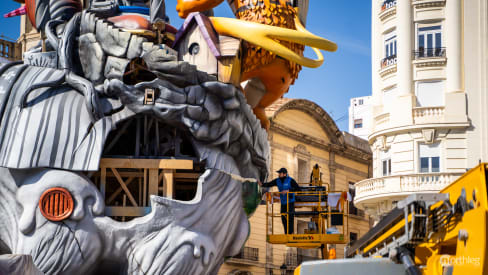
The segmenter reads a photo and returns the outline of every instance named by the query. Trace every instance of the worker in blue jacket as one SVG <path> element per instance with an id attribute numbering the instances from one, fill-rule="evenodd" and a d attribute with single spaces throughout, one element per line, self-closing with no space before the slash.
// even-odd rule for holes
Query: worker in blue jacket
<path id="1" fill-rule="evenodd" d="M 263 187 L 270 187 L 277 186 L 280 192 L 281 212 L 283 214 L 287 212 L 289 217 L 288 229 L 287 227 L 287 223 L 286 216 L 282 215 L 282 221 L 284 228 L 285 234 L 293 234 L 294 228 L 295 197 L 295 194 L 289 194 L 287 199 L 287 192 L 296 192 L 301 190 L 299 186 L 295 180 L 288 176 L 287 168 L 282 168 L 277 171 L 278 175 L 278 178 L 276 178 L 270 182 L 264 183 L 258 182 Z M 287 209 L 290 211 L 288 212 Z"/>

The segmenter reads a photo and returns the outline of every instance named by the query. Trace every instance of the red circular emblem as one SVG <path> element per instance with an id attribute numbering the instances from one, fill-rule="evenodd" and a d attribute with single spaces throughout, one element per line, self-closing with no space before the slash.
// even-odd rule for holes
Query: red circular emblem
<path id="1" fill-rule="evenodd" d="M 51 188 L 45 191 L 41 196 L 39 203 L 39 207 L 41 212 L 44 217 L 51 221 L 61 221 L 66 219 L 72 214 L 74 207 L 74 203 L 71 194 L 64 188 L 58 188 Z"/>

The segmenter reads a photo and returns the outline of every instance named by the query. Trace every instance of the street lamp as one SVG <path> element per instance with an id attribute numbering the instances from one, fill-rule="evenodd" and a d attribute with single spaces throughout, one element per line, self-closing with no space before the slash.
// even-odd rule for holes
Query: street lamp
<path id="1" fill-rule="evenodd" d="M 284 262 L 280 267 L 281 275 L 286 275 L 287 267 Z"/>

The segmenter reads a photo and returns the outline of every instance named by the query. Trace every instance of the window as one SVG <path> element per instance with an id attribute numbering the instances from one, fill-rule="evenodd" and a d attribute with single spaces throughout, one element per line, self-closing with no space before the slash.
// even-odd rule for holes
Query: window
<path id="1" fill-rule="evenodd" d="M 358 103 L 360 104 L 358 105 L 363 105 L 364 104 L 364 100 L 363 99 L 359 99 Z"/>
<path id="2" fill-rule="evenodd" d="M 364 212 L 361 210 L 355 207 L 353 201 L 355 197 L 355 189 L 354 182 L 349 182 L 349 193 L 351 196 L 351 201 L 349 201 L 349 214 L 360 216 L 364 216 Z"/>
<path id="3" fill-rule="evenodd" d="M 352 243 L 358 239 L 358 234 L 354 232 L 350 232 L 349 235 L 349 239 L 350 243 Z"/>
<path id="4" fill-rule="evenodd" d="M 310 178 L 309 177 L 310 173 L 308 169 L 308 162 L 305 160 L 298 158 L 298 177 L 296 178 L 298 181 L 298 183 L 304 183 L 309 182 Z"/>
<path id="5" fill-rule="evenodd" d="M 382 160 L 382 166 L 383 176 L 387 176 L 391 175 L 391 159 L 384 159 L 386 160 Z"/>
<path id="6" fill-rule="evenodd" d="M 385 54 L 385 58 L 394 57 L 396 57 L 397 51 L 397 44 L 396 33 L 397 32 L 393 31 L 385 35 L 384 38 Z"/>
<path id="7" fill-rule="evenodd" d="M 354 122 L 354 128 L 361 128 L 363 127 L 362 120 L 363 119 L 355 119 Z"/>
<path id="8" fill-rule="evenodd" d="M 397 51 L 396 31 L 392 31 L 389 33 L 384 35 L 384 57 L 381 61 L 381 67 L 382 69 L 396 64 L 397 62 L 397 57 L 396 59 Z"/>
<path id="9" fill-rule="evenodd" d="M 429 57 L 444 56 L 444 52 L 442 48 L 442 31 L 440 25 L 433 25 L 429 26 L 423 25 L 419 25 L 417 31 L 417 57 Z"/>
<path id="10" fill-rule="evenodd" d="M 419 144 L 419 169 L 420 173 L 431 173 L 440 172 L 440 143 L 435 143 L 433 144 Z"/>
<path id="11" fill-rule="evenodd" d="M 385 151 L 382 151 L 380 155 L 381 160 L 382 164 L 382 174 L 383 176 L 387 176 L 391 175 L 391 170 L 392 172 L 391 165 L 391 159 L 389 150 Z"/>
<path id="12" fill-rule="evenodd" d="M 241 251 L 237 255 L 233 256 L 233 258 L 246 259 L 244 260 L 258 261 L 259 259 L 259 250 L 258 248 L 248 247 L 243 247 Z"/>
<path id="13" fill-rule="evenodd" d="M 420 81 L 416 83 L 416 89 L 417 107 L 423 107 L 444 106 L 444 97 L 445 81 Z"/>

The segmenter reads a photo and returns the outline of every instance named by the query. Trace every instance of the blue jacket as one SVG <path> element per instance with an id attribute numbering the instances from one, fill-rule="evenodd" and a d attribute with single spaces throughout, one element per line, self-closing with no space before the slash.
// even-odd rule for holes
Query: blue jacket
<path id="1" fill-rule="evenodd" d="M 263 183 L 262 187 L 268 187 L 277 186 L 280 192 L 284 190 L 288 190 L 291 192 L 295 192 L 300 191 L 300 188 L 294 179 L 288 176 L 282 180 L 279 178 L 277 178 L 272 181 L 267 183 Z M 281 204 L 287 204 L 287 194 L 280 194 L 280 198 Z M 288 202 L 293 203 L 291 202 L 295 202 L 295 194 L 289 194 L 288 197 Z"/>

